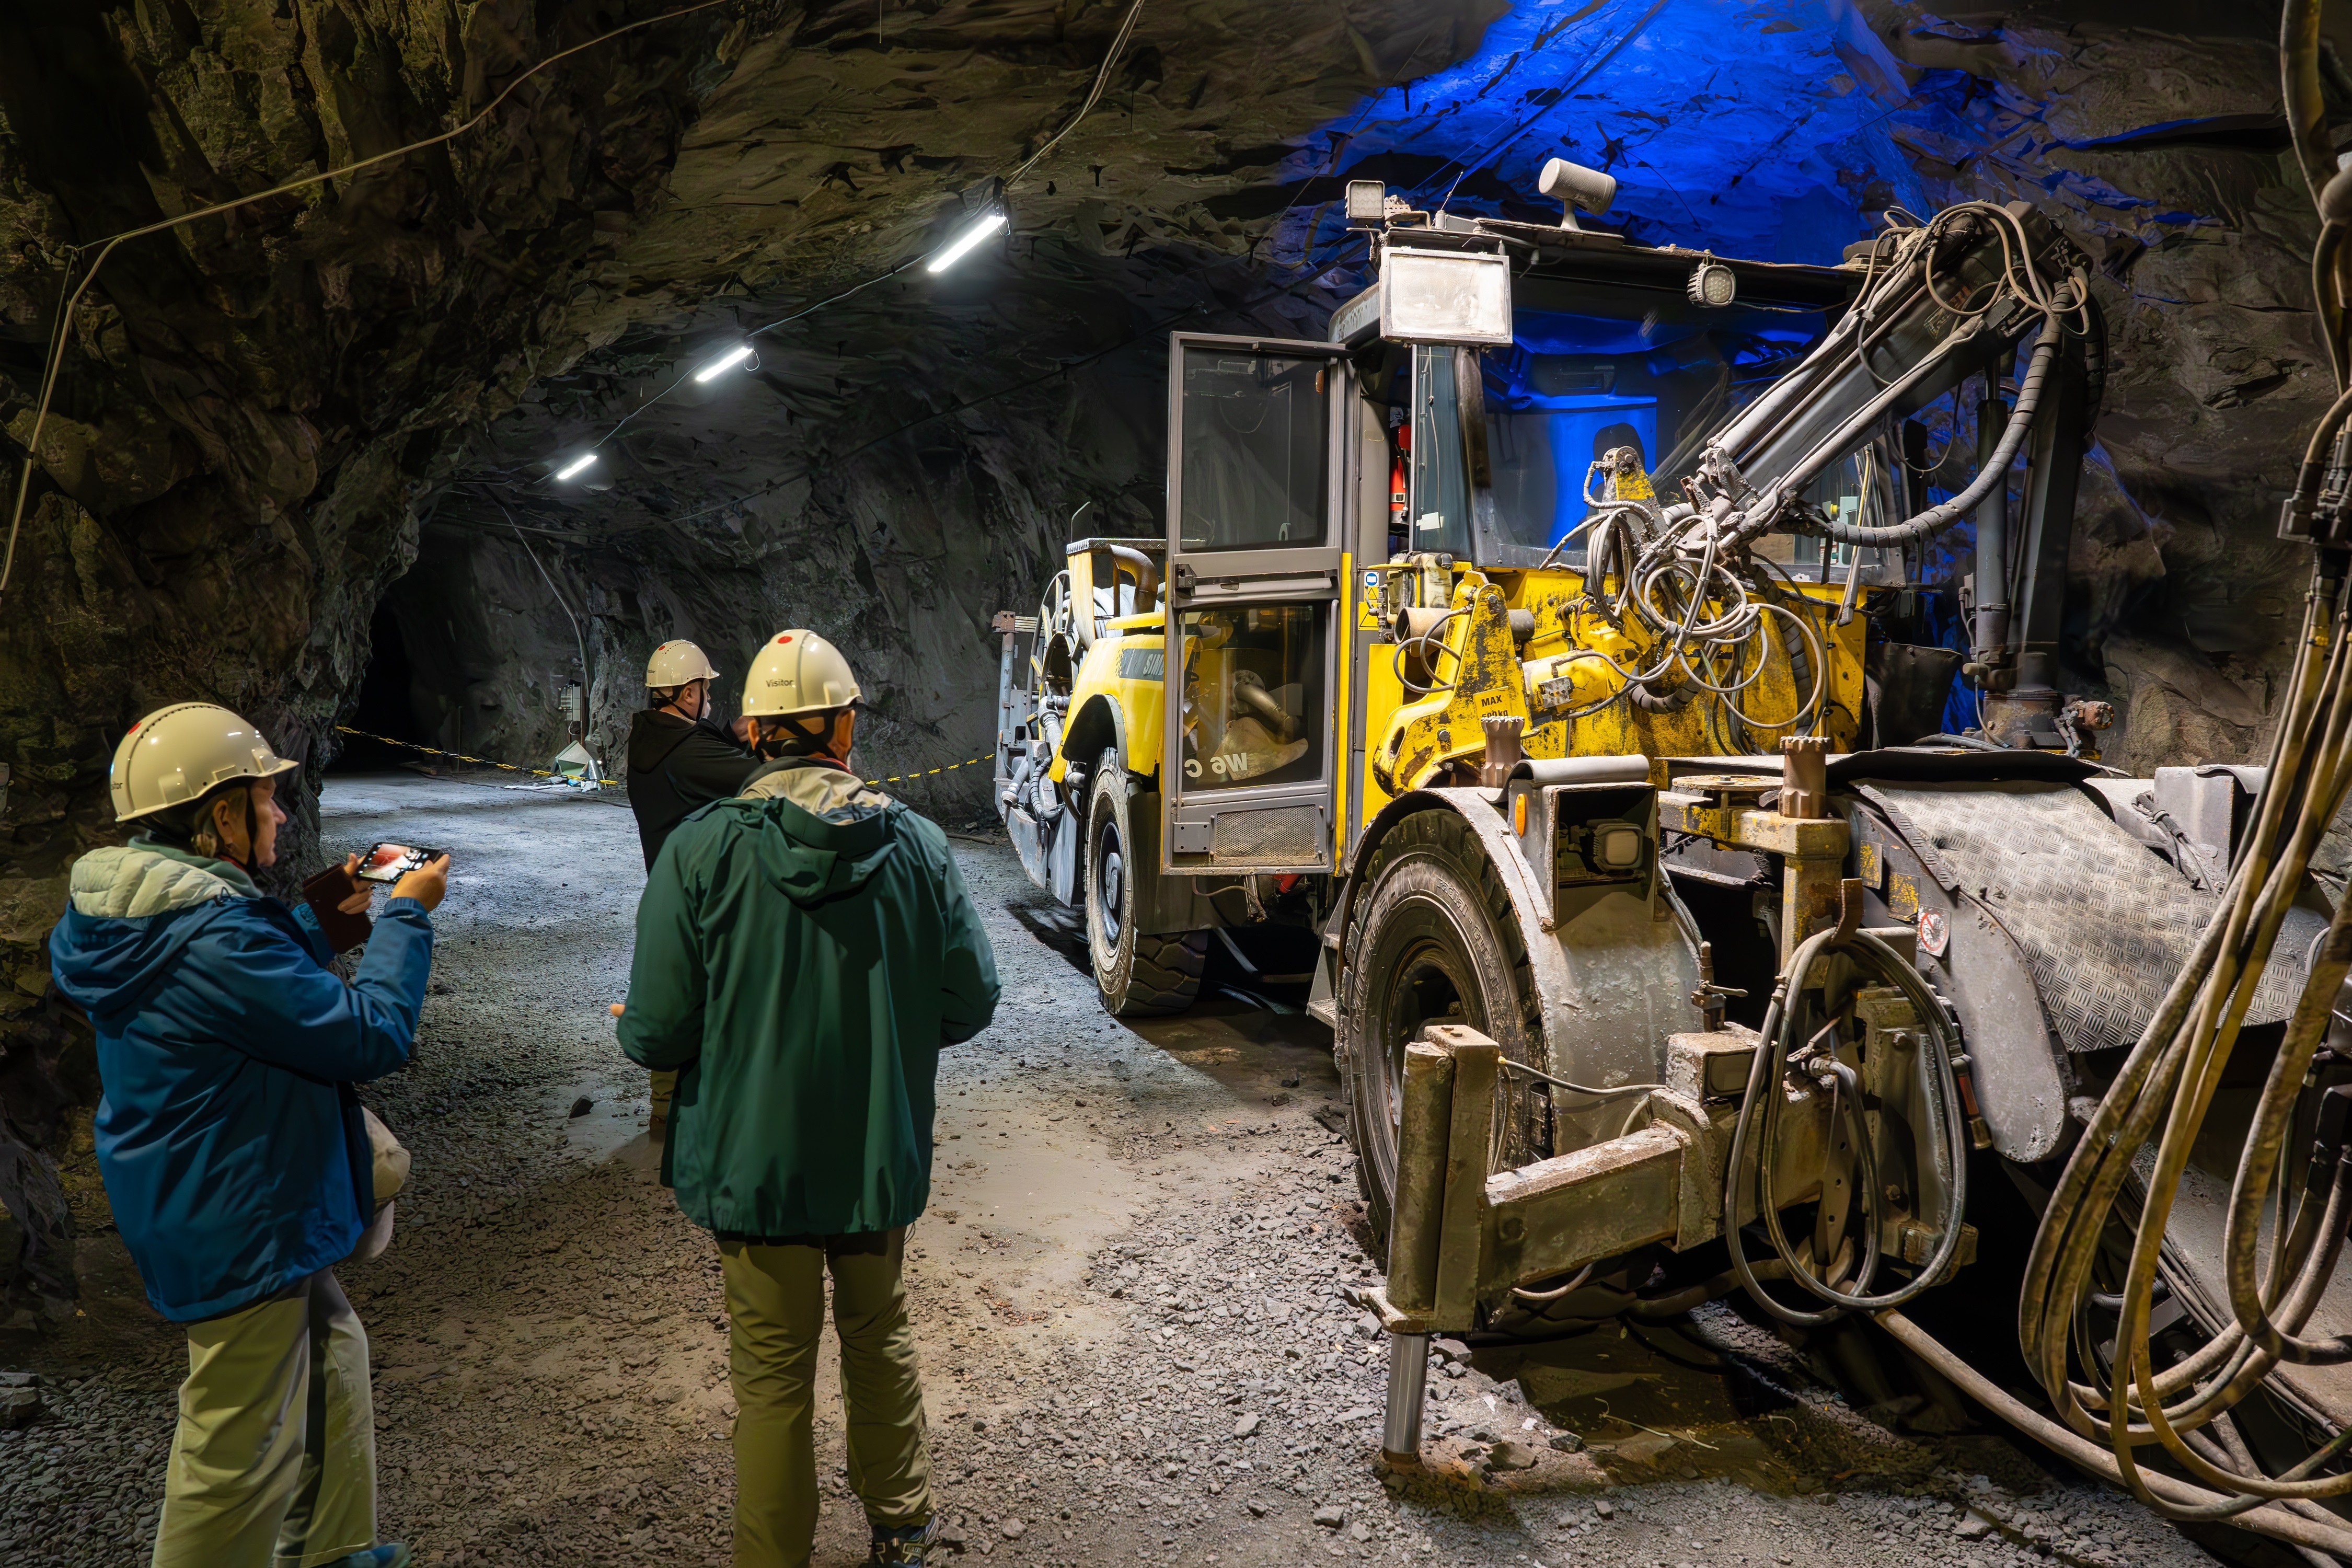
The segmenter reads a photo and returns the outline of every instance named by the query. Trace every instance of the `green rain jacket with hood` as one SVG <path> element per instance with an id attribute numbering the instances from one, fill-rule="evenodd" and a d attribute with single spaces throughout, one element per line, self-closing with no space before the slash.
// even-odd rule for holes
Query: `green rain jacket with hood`
<path id="1" fill-rule="evenodd" d="M 912 1223 L 928 1203 L 938 1053 L 987 1027 L 1000 995 L 992 951 L 940 828 L 827 761 L 789 758 L 755 773 L 740 795 L 703 807 L 675 829 L 656 860 L 638 910 L 635 950 L 619 1043 L 630 1058 L 652 1069 L 678 1069 L 662 1174 L 688 1217 L 721 1236 L 777 1239 L 889 1230 Z"/>

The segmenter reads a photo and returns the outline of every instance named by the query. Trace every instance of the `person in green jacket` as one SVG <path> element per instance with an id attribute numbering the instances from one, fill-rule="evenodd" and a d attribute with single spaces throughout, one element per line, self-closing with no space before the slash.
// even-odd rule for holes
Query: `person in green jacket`
<path id="1" fill-rule="evenodd" d="M 858 689 L 844 658 L 824 639 L 794 628 L 769 640 L 751 666 L 744 702 L 764 763 L 736 796 L 700 808 L 674 830 L 656 860 L 640 906 L 627 1003 L 615 1005 L 621 1048 L 641 1066 L 678 1071 L 661 1173 L 684 1213 L 718 1239 L 730 1319 L 737 1479 L 733 1561 L 738 1568 L 802 1568 L 810 1561 L 818 1509 L 811 1401 L 827 1272 L 831 1273 L 848 1430 L 848 1478 L 869 1516 L 874 1564 L 922 1563 L 933 1514 L 921 1393 L 901 1272 L 905 1233 L 928 1204 L 939 1052 L 985 1029 L 1000 997 L 992 953 L 941 829 L 847 770 Z"/>

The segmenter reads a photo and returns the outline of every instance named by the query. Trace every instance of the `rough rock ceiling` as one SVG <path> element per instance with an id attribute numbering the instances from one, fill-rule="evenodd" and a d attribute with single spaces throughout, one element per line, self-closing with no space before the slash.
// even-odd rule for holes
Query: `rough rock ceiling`
<path id="1" fill-rule="evenodd" d="M 2241 753 L 2257 744 L 2267 677 L 2291 628 L 2296 560 L 2269 540 L 2265 495 L 2325 388 L 2304 310 L 2311 220 L 2278 116 L 2273 16 L 2260 8 L 2086 5 L 1942 14 L 1880 0 L 1694 5 L 1643 0 L 1528 0 L 1501 17 L 1423 6 L 1308 21 L 1262 12 L 1245 39 L 1221 33 L 1213 10 L 1148 11 L 1097 113 L 1013 193 L 1013 237 L 943 280 L 899 278 L 773 333 L 756 374 L 637 412 L 587 489 L 548 484 L 547 459 L 593 440 L 718 344 L 883 271 L 952 230 L 963 195 L 1014 165 L 1057 115 L 1006 106 L 1014 67 L 976 54 L 950 10 L 900 23 L 854 8 L 815 14 L 750 49 L 681 147 L 669 198 L 568 303 L 555 354 L 525 401 L 475 435 L 443 522 L 469 529 L 516 518 L 589 546 L 584 576 L 628 585 L 646 621 L 616 621 L 616 653 L 677 627 L 740 647 L 770 619 L 811 619 L 865 645 L 908 649 L 884 674 L 929 761 L 954 752 L 986 673 L 942 681 L 939 620 L 974 626 L 1042 573 L 1082 501 L 1087 528 L 1157 529 L 1160 342 L 1170 327 L 1210 325 L 1318 336 L 1329 308 L 1364 281 L 1335 204 L 1344 179 L 1367 176 L 1462 209 L 1545 217 L 1535 173 L 1553 154 L 1611 168 L 1622 184 L 1608 222 L 1641 237 L 1785 259 L 1830 260 L 1890 205 L 1920 211 L 1973 196 L 2038 204 L 2097 258 L 2119 362 L 2078 530 L 2071 676 L 2125 706 L 2124 760 Z M 1059 110 L 1074 106 L 1117 14 L 1099 5 L 1072 22 Z"/>
<path id="2" fill-rule="evenodd" d="M 1490 14 L 1473 5 L 1323 8 L 1212 5 L 1144 13 L 1094 112 L 1010 190 L 1011 229 L 942 277 L 892 270 L 946 239 L 1082 105 L 1126 6 L 971 5 L 880 13 L 863 4 L 811 12 L 748 47 L 682 144 L 664 201 L 581 279 L 539 380 L 471 442 L 434 526 L 496 538 L 519 522 L 576 559 L 614 657 L 593 688 L 602 735 L 617 737 L 645 647 L 679 632 L 714 645 L 727 666 L 775 624 L 812 624 L 863 652 L 879 715 L 868 745 L 878 768 L 935 764 L 975 752 L 992 668 L 972 657 L 992 611 L 1033 596 L 1070 514 L 1090 502 L 1089 529 L 1153 531 L 1160 485 L 1156 350 L 1172 326 L 1320 335 L 1336 284 L 1285 249 L 1286 174 L 1315 125 L 1361 104 L 1368 89 L 1475 47 Z M 807 312 L 761 339 L 758 368 L 647 401 L 749 329 Z M 551 483 L 549 468 L 627 420 L 581 483 Z M 499 725 L 478 711 L 463 721 L 486 734 Z"/>

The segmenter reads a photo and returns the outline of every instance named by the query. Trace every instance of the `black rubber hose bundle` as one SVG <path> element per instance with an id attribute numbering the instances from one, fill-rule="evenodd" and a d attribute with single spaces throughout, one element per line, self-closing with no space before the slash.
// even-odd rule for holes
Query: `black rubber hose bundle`
<path id="1" fill-rule="evenodd" d="M 1958 1249 L 1967 1199 L 1968 1120 L 1954 1071 L 1951 1027 L 1941 1003 L 1913 966 L 1885 941 L 1862 931 L 1842 936 L 1835 928 L 1814 934 L 1798 947 L 1777 984 L 1755 1052 L 1726 1168 L 1723 1226 L 1732 1265 L 1751 1299 L 1770 1314 L 1801 1327 L 1825 1323 L 1852 1311 L 1874 1311 L 1902 1305 L 1941 1280 Z M 1889 1292 L 1871 1293 L 1879 1261 L 1877 1206 L 1881 1199 L 1868 1124 L 1848 1068 L 1836 1063 L 1864 1173 L 1858 1187 L 1863 1207 L 1864 1253 L 1850 1290 L 1807 1269 L 1782 1231 L 1771 1180 L 1780 1101 L 1780 1081 L 1787 1068 L 1798 1016 L 1789 998 L 1821 959 L 1840 952 L 1902 991 L 1920 1017 L 1929 1142 L 1948 1195 L 1944 1212 L 1931 1218 L 1939 1235 L 1935 1253 L 1912 1280 Z M 1767 1294 L 1740 1241 L 1738 1215 L 1749 1192 L 1787 1277 L 1827 1305 L 1814 1311 L 1790 1306 Z M 1757 1168 L 1749 1173 L 1749 1151 L 1754 1150 Z"/>

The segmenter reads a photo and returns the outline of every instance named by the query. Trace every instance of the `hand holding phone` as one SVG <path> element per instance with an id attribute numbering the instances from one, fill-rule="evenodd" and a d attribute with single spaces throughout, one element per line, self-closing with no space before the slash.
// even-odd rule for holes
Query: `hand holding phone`
<path id="1" fill-rule="evenodd" d="M 331 866 L 303 883 L 302 892 L 331 949 L 338 952 L 349 952 L 367 941 L 373 926 L 367 915 L 373 890 L 371 885 L 355 878 L 360 858 L 353 854 L 339 865 Z"/>
<path id="2" fill-rule="evenodd" d="M 362 881 L 388 884 L 395 883 L 444 852 L 381 841 L 360 858 L 355 874 Z"/>
<path id="3" fill-rule="evenodd" d="M 419 868 L 406 872 L 393 889 L 393 897 L 415 900 L 429 911 L 438 907 L 446 896 L 450 858 L 446 852 L 433 852 L 433 858 Z"/>

